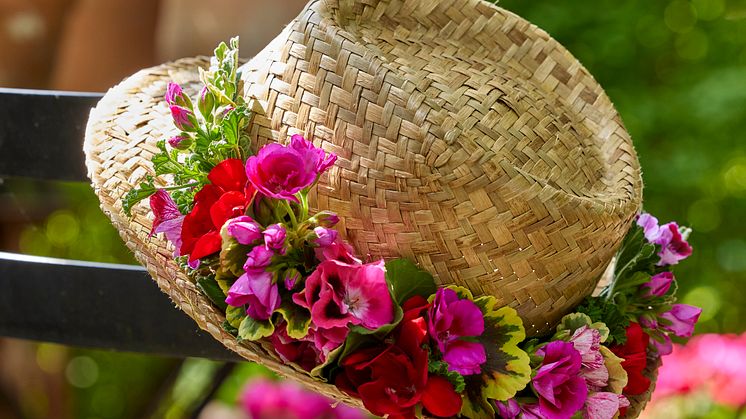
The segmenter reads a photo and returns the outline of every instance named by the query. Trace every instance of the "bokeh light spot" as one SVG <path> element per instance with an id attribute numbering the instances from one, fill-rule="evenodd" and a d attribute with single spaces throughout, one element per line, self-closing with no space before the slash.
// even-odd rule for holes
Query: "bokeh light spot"
<path id="1" fill-rule="evenodd" d="M 696 28 L 688 32 L 680 35 L 676 39 L 675 45 L 677 53 L 681 58 L 694 61 L 702 59 L 707 55 L 709 44 L 708 38 L 704 31 Z"/>
<path id="2" fill-rule="evenodd" d="M 66 378 L 71 385 L 78 388 L 88 388 L 95 384 L 98 379 L 99 373 L 98 364 L 91 358 L 87 356 L 79 356 L 70 360 L 65 371 Z"/>
<path id="3" fill-rule="evenodd" d="M 715 201 L 709 200 L 697 200 L 689 207 L 687 220 L 692 229 L 698 232 L 706 233 L 714 230 L 721 224 L 721 215 L 719 207 Z"/>
<path id="4" fill-rule="evenodd" d="M 723 181 L 728 191 L 733 195 L 738 196 L 745 192 L 746 192 L 746 160 L 741 158 L 729 163 L 723 173 Z"/>
<path id="5" fill-rule="evenodd" d="M 700 321 L 703 322 L 713 319 L 719 312 L 721 305 L 721 298 L 719 292 L 715 288 L 708 286 L 699 286 L 689 291 L 682 300 L 682 302 L 702 308 L 702 313 L 700 316 Z"/>
<path id="6" fill-rule="evenodd" d="M 41 370 L 48 374 L 56 374 L 60 373 L 64 370 L 67 358 L 67 352 L 66 348 L 60 345 L 46 343 L 42 343 L 38 345 L 36 353 L 36 360 L 37 364 Z"/>
<path id="7" fill-rule="evenodd" d="M 697 13 L 697 18 L 704 20 L 713 20 L 721 16 L 725 10 L 725 0 L 693 0 L 692 2 L 695 9 Z"/>
<path id="8" fill-rule="evenodd" d="M 717 259 L 720 265 L 725 271 L 732 272 L 737 272 L 746 271 L 746 242 L 740 239 L 722 241 L 717 249 Z"/>
<path id="9" fill-rule="evenodd" d="M 49 241 L 51 243 L 58 246 L 64 246 L 76 241 L 80 232 L 80 227 L 77 219 L 70 211 L 60 210 L 49 216 L 46 227 L 46 234 Z"/>
<path id="10" fill-rule="evenodd" d="M 690 31 L 694 26 L 697 20 L 696 11 L 688 1 L 680 0 L 674 0 L 668 4 L 664 12 L 664 21 L 666 25 L 672 32 L 683 33 Z"/>

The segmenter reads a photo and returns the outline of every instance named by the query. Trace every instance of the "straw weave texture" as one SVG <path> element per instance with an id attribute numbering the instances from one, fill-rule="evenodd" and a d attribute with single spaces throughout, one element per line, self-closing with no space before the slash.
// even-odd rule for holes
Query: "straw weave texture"
<path id="1" fill-rule="evenodd" d="M 594 288 L 640 206 L 642 185 L 638 159 L 619 117 L 604 92 L 577 60 L 544 32 L 519 17 L 480 0 L 330 1 L 313 1 L 276 39 L 243 67 L 244 95 L 256 98 L 257 115 L 250 133 L 257 148 L 268 142 L 285 142 L 290 134 L 299 133 L 340 158 L 311 195 L 312 206 L 337 212 L 341 219 L 339 229 L 361 255 L 374 259 L 395 256 L 409 257 L 435 276 L 438 283 L 464 285 L 477 295 L 490 294 L 519 311 L 529 335 L 546 331 Z M 122 212 L 121 198 L 153 170 L 150 161 L 157 141 L 176 134 L 163 98 L 168 80 L 178 82 L 192 95 L 198 87 L 197 67 L 209 64 L 205 58 L 192 58 L 142 70 L 110 90 L 90 115 L 85 145 L 89 175 L 103 207 L 131 250 L 176 304 L 219 341 L 248 360 L 257 361 L 316 390 L 355 406 L 360 403 L 288 366 L 258 344 L 237 342 L 219 327 L 224 318 L 172 262 L 172 250 L 162 237 L 148 237 L 152 223 L 145 205 L 136 206 L 131 219 Z"/>

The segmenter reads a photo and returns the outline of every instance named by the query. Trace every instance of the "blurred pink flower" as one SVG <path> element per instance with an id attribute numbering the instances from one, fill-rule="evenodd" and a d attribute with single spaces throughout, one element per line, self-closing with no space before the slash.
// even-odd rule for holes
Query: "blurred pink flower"
<path id="1" fill-rule="evenodd" d="M 707 392 L 715 402 L 738 408 L 746 406 L 746 333 L 739 336 L 730 334 L 708 334 L 696 336 L 685 346 L 674 344 L 673 353 L 663 359 L 663 365 L 659 371 L 657 386 L 653 396 L 653 402 L 672 396 L 689 394 L 695 392 Z"/>
<path id="2" fill-rule="evenodd" d="M 317 393 L 307 390 L 292 382 L 287 381 L 279 382 L 274 382 L 264 379 L 257 379 L 247 384 L 241 396 L 241 405 L 251 419 L 314 419 L 318 418 L 331 419 L 362 419 L 367 416 L 361 411 L 341 404 L 333 406 L 334 401 Z"/>

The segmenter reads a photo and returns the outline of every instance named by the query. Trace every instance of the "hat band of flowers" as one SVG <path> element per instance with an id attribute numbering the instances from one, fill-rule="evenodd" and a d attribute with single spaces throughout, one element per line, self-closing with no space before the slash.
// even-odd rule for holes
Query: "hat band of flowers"
<path id="1" fill-rule="evenodd" d="M 624 413 L 632 399 L 648 391 L 652 381 L 646 375 L 671 348 L 671 339 L 690 337 L 701 309 L 676 302 L 676 281 L 670 268 L 693 252 L 686 239 L 690 231 L 672 222 L 661 226 L 651 214 L 640 214 L 621 245 L 606 284 L 598 295 L 586 298 L 573 312 L 563 317 L 553 334 L 527 339 L 522 320 L 513 308 L 499 305 L 493 296 L 474 296 L 468 289 L 456 286 L 437 287 L 432 276 L 407 259 L 364 261 L 334 228 L 339 219 L 332 211 L 310 212 L 308 194 L 327 170 L 335 164 L 336 156 L 318 148 L 300 135 L 293 135 L 287 144 L 269 143 L 253 154 L 247 127 L 252 123 L 251 105 L 240 94 L 237 39 L 218 45 L 209 70 L 200 73 L 204 88 L 192 99 L 176 83 L 169 83 L 165 99 L 180 135 L 158 141 L 159 152 L 151 158 L 156 175 L 168 179 L 168 187 L 158 188 L 152 176 L 127 194 L 123 203 L 126 212 L 147 197 L 154 217 L 152 234 L 163 233 L 175 248 L 174 256 L 194 283 L 225 316 L 223 328 L 238 340 L 269 342 L 279 359 L 360 399 L 374 415 L 409 418 L 423 415 L 441 417 L 568 418 L 579 413 L 588 418 L 611 418 Z"/>

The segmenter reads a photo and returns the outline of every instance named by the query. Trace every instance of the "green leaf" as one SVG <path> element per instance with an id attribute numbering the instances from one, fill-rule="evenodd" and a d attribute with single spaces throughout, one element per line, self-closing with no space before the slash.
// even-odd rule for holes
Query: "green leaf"
<path id="1" fill-rule="evenodd" d="M 224 311 L 227 309 L 227 305 L 225 301 L 226 296 L 216 281 L 214 277 L 208 277 L 201 277 L 196 280 L 197 287 L 203 294 L 207 296 L 214 305 Z"/>
<path id="2" fill-rule="evenodd" d="M 241 322 L 238 328 L 238 335 L 239 341 L 242 340 L 256 341 L 262 338 L 269 337 L 274 331 L 274 326 L 270 320 L 257 320 L 247 315 Z"/>
<path id="3" fill-rule="evenodd" d="M 472 299 L 483 313 L 485 321 L 485 331 L 475 340 L 484 346 L 487 356 L 486 362 L 481 366 L 481 373 L 464 377 L 466 385 L 464 404 L 461 414 L 468 417 L 494 417 L 494 410 L 489 399 L 503 401 L 511 398 L 530 382 L 531 376 L 530 360 L 528 354 L 517 346 L 525 339 L 525 331 L 522 321 L 515 310 L 509 307 L 498 308 L 498 301 L 493 296 L 484 296 L 474 299 L 470 291 L 462 287 L 450 286 L 460 297 Z"/>
<path id="4" fill-rule="evenodd" d="M 350 329 L 354 332 L 363 335 L 375 335 L 381 338 L 388 334 L 390 332 L 400 323 L 403 317 L 403 311 L 400 305 L 396 304 L 394 306 L 394 317 L 391 323 L 382 326 L 378 328 L 373 330 L 357 325 L 351 326 Z"/>
<path id="5" fill-rule="evenodd" d="M 465 381 L 462 375 L 455 371 L 449 371 L 447 362 L 442 361 L 430 361 L 428 365 L 428 372 L 436 374 L 444 377 L 450 381 L 457 393 L 462 393 L 465 388 Z"/>
<path id="6" fill-rule="evenodd" d="M 328 369 L 327 368 L 336 364 L 337 359 L 342 359 L 338 357 L 344 350 L 345 345 L 343 344 L 331 351 L 327 356 L 326 361 L 322 364 L 315 367 L 310 371 L 310 375 L 322 381 L 326 382 L 328 378 L 324 371 Z"/>
<path id="7" fill-rule="evenodd" d="M 131 216 L 131 210 L 135 204 L 153 195 L 157 190 L 154 184 L 154 180 L 152 176 L 147 176 L 145 181 L 140 183 L 139 187 L 131 189 L 122 199 L 122 206 L 127 216 Z"/>
<path id="8" fill-rule="evenodd" d="M 432 275 L 418 268 L 414 263 L 407 259 L 395 259 L 385 263 L 386 271 L 386 279 L 390 288 L 392 296 L 397 304 L 401 305 L 412 296 L 419 295 L 426 298 L 436 293 L 437 288 Z"/>
<path id="9" fill-rule="evenodd" d="M 232 145 L 237 145 L 240 137 L 241 131 L 244 127 L 243 121 L 246 115 L 246 107 L 240 107 L 229 111 L 221 121 L 221 133 L 227 144 Z"/>
<path id="10" fill-rule="evenodd" d="M 244 318 L 247 317 L 245 308 L 241 307 L 227 306 L 226 311 L 226 321 L 232 326 L 237 329 L 239 328 Z"/>
<path id="11" fill-rule="evenodd" d="M 601 345 L 599 349 L 604 358 L 604 362 L 609 374 L 608 384 L 605 390 L 617 394 L 621 394 L 628 381 L 628 377 L 627 373 L 622 366 L 623 359 L 618 357 L 605 346 Z"/>
<path id="12" fill-rule="evenodd" d="M 221 328 L 227 332 L 228 333 L 236 337 L 238 333 L 238 329 L 230 324 L 226 319 L 221 325 Z"/>
<path id="13" fill-rule="evenodd" d="M 624 301 L 611 302 L 599 297 L 588 297 L 575 309 L 579 313 L 583 313 L 587 315 L 595 322 L 601 322 L 605 324 L 609 331 L 609 335 L 605 343 L 610 344 L 614 343 L 623 345 L 626 341 L 626 328 L 629 324 L 628 317 L 621 311 L 620 306 L 625 304 Z"/>
<path id="14" fill-rule="evenodd" d="M 284 298 L 279 307 L 274 311 L 279 313 L 286 320 L 286 328 L 288 336 L 295 339 L 301 339 L 307 336 L 311 321 L 310 312 L 306 309 L 293 303 L 289 298 Z"/>

